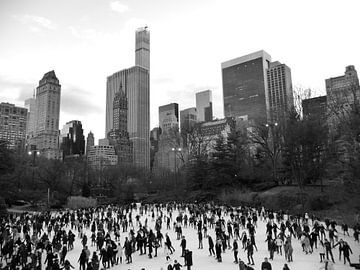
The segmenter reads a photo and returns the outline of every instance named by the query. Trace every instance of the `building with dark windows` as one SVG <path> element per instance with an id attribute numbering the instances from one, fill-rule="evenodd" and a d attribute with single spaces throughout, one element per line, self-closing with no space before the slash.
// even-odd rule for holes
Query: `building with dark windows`
<path id="1" fill-rule="evenodd" d="M 196 93 L 196 101 L 197 121 L 199 122 L 203 122 L 212 121 L 213 119 L 212 100 L 212 91 L 210 90 L 207 90 Z"/>
<path id="2" fill-rule="evenodd" d="M 302 105 L 303 117 L 306 119 L 317 119 L 323 123 L 325 124 L 327 119 L 327 96 L 318 96 L 320 97 L 308 98 L 310 99 L 305 99 L 302 101 Z"/>
<path id="3" fill-rule="evenodd" d="M 62 155 L 63 159 L 83 156 L 85 152 L 85 138 L 83 134 L 83 130 L 81 121 L 75 120 L 73 120 L 66 123 L 60 133 L 60 147 L 62 151 Z"/>
<path id="4" fill-rule="evenodd" d="M 141 28 L 136 31 L 135 45 L 136 43 L 136 57 L 135 66 L 115 73 L 107 78 L 106 103 L 106 126 L 105 131 L 107 136 L 110 131 L 113 130 L 113 103 L 115 95 L 118 91 L 121 85 L 127 99 L 128 103 L 127 130 L 133 146 L 133 165 L 148 169 L 150 168 L 150 97 L 149 76 L 150 54 L 149 46 L 150 35 L 147 28 Z"/>
<path id="5" fill-rule="evenodd" d="M 125 93 L 123 92 L 122 85 L 120 85 L 120 89 L 115 95 L 113 103 L 113 129 L 109 132 L 107 137 L 110 145 L 114 146 L 116 154 L 118 155 L 118 163 L 124 164 L 127 163 L 131 164 L 133 160 L 133 156 L 132 152 L 133 148 L 132 143 L 129 138 L 129 134 L 127 130 L 128 102 Z"/>
<path id="6" fill-rule="evenodd" d="M 8 148 L 13 149 L 24 150 L 25 148 L 26 131 L 27 115 L 27 109 L 25 108 L 18 107 L 13 104 L 1 102 L 0 105 L 0 141 L 6 143 Z"/>
<path id="7" fill-rule="evenodd" d="M 353 65 L 351 65 L 346 67 L 344 75 L 330 78 L 325 80 L 327 97 L 328 123 L 330 131 L 334 131 L 339 122 L 339 115 L 345 116 L 351 109 L 355 103 L 359 104 L 360 98 L 360 91 L 359 80 L 356 69 Z"/>
<path id="8" fill-rule="evenodd" d="M 39 85 L 36 90 L 36 122 L 35 135 L 32 145 L 36 145 L 36 149 L 40 151 L 41 155 L 49 159 L 61 159 L 61 153 L 59 145 L 59 122 L 60 108 L 61 86 L 57 77 L 56 76 L 54 71 L 51 71 L 44 74 L 43 78 L 39 81 Z"/>
<path id="9" fill-rule="evenodd" d="M 90 147 L 95 145 L 95 141 L 94 134 L 90 131 L 88 134 L 86 142 L 86 154 L 87 156 Z"/>
<path id="10" fill-rule="evenodd" d="M 274 123 L 279 121 L 284 120 L 289 113 L 294 107 L 294 102 L 292 85 L 291 72 L 290 68 L 284 64 L 279 63 L 281 62 L 275 61 L 277 62 L 271 62 L 269 67 L 267 70 L 267 74 L 268 92 L 270 111 L 270 122 Z"/>
<path id="11" fill-rule="evenodd" d="M 270 119 L 269 110 L 270 109 L 267 76 L 267 69 L 269 68 L 271 60 L 271 56 L 264 51 L 259 51 L 254 53 L 231 60 L 222 63 L 222 77 L 224 105 L 224 113 L 225 117 L 236 117 L 247 118 L 250 123 L 259 122 L 265 122 Z"/>

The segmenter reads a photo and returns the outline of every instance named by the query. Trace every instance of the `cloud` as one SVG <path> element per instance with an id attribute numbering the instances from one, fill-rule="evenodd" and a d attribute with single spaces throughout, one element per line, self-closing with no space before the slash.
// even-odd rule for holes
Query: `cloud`
<path id="1" fill-rule="evenodd" d="M 35 32 L 39 32 L 43 29 L 49 30 L 53 30 L 57 28 L 56 24 L 50 20 L 46 18 L 39 16 L 38 16 L 26 14 L 24 15 L 14 15 L 13 17 L 19 21 L 23 24 L 27 25 L 31 31 Z"/>
<path id="2" fill-rule="evenodd" d="M 14 103 L 19 106 L 23 106 L 26 99 L 32 97 L 34 88 L 35 88 L 34 84 L 23 82 L 15 82 L 17 81 L 7 79 L 2 76 L 0 76 L 0 96 L 1 102 L 5 102 Z"/>
<path id="3" fill-rule="evenodd" d="M 62 88 L 61 99 L 61 111 L 73 116 L 73 118 L 85 117 L 91 114 L 95 114 L 104 113 L 100 105 L 92 102 L 90 98 L 90 93 L 82 89 L 76 87 L 66 86 Z"/>
<path id="4" fill-rule="evenodd" d="M 119 1 L 113 1 L 111 2 L 110 3 L 110 8 L 114 11 L 119 13 L 123 13 L 129 10 L 129 7 L 128 6 L 124 4 Z"/>

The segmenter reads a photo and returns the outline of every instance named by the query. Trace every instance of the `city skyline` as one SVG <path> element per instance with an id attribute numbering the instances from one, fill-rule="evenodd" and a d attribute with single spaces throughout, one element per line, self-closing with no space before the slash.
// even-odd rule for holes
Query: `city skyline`
<path id="1" fill-rule="evenodd" d="M 82 121 L 86 135 L 91 129 L 97 138 L 103 137 L 106 93 L 106 77 L 118 70 L 132 66 L 135 52 L 133 52 L 133 33 L 139 27 L 147 25 L 152 33 L 150 96 L 151 128 L 158 125 L 158 106 L 176 102 L 181 110 L 195 105 L 194 93 L 208 89 L 213 89 L 214 117 L 223 118 L 221 75 L 221 63 L 225 61 L 263 49 L 271 54 L 273 58 L 287 64 L 292 70 L 293 86 L 310 87 L 317 91 L 315 95 L 325 95 L 325 79 L 341 74 L 344 67 L 349 65 L 360 66 L 360 60 L 353 56 L 360 44 L 359 39 L 352 38 L 350 43 L 341 38 L 333 38 L 330 43 L 327 37 L 340 32 L 342 36 L 353 36 L 354 26 L 359 24 L 355 13 L 357 2 L 348 0 L 346 6 L 329 1 L 324 12 L 322 3 L 312 3 L 311 10 L 305 2 L 289 3 L 282 1 L 243 3 L 229 1 L 225 4 L 218 1 L 204 1 L 176 3 L 172 1 L 157 1 L 152 8 L 149 3 L 142 1 L 132 2 L 128 1 L 76 2 L 65 1 L 51 5 L 42 0 L 38 0 L 28 3 L 16 1 L 1 1 L 0 16 L 2 42 L 0 48 L 0 101 L 12 103 L 22 107 L 26 99 L 31 98 L 39 78 L 46 72 L 54 69 L 62 85 L 62 94 L 60 120 L 59 126 L 63 126 L 66 122 L 77 119 Z M 265 18 L 275 25 L 285 20 L 288 26 L 283 29 L 287 35 L 287 40 L 283 39 L 264 28 Z M 254 10 L 258 15 L 254 19 L 250 11 L 238 14 L 238 10 Z M 346 18 L 339 18 L 338 14 L 346 14 Z M 245 22 L 251 20 L 255 22 L 249 25 Z M 236 30 L 240 35 L 233 35 Z"/>

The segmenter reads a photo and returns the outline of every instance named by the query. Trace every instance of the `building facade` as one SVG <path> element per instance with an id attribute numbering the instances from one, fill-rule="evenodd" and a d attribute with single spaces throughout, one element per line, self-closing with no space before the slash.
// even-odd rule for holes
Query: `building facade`
<path id="1" fill-rule="evenodd" d="M 106 136 L 113 128 L 113 101 L 116 93 L 120 88 L 120 84 L 125 93 L 128 101 L 127 131 L 129 132 L 129 137 L 133 146 L 133 163 L 134 165 L 148 169 L 150 168 L 150 98 L 149 75 L 149 71 L 148 67 L 151 59 L 144 59 L 147 57 L 149 58 L 149 47 L 138 50 L 142 46 L 145 46 L 143 41 L 139 42 L 145 34 L 149 36 L 149 31 L 145 28 L 136 33 L 136 42 L 140 47 L 137 47 L 136 57 L 136 64 L 141 64 L 115 73 L 107 78 L 106 109 Z"/>
<path id="2" fill-rule="evenodd" d="M 222 77 L 224 104 L 224 113 L 225 117 L 246 117 L 250 123 L 257 122 L 264 122 L 270 119 L 270 109 L 267 76 L 267 69 L 269 68 L 271 61 L 271 56 L 264 51 L 260 51 L 224 62 L 221 66 L 222 68 Z"/>
<path id="3" fill-rule="evenodd" d="M 159 107 L 159 127 L 161 128 L 162 132 L 163 133 L 164 133 L 171 129 L 178 129 L 179 127 L 179 108 L 177 103 L 172 103 L 170 104 L 164 105 Z"/>
<path id="4" fill-rule="evenodd" d="M 67 122 L 63 127 L 60 133 L 60 147 L 62 151 L 62 155 L 63 159 L 69 158 L 72 157 L 80 157 L 84 155 L 85 153 L 85 138 L 83 134 L 83 130 L 81 121 L 76 120 L 72 120 L 72 121 Z"/>
<path id="5" fill-rule="evenodd" d="M 60 159 L 61 155 L 59 147 L 59 124 L 60 108 L 61 86 L 57 77 L 56 76 L 54 71 L 50 71 L 44 75 L 42 79 L 39 81 L 39 85 L 36 90 L 36 117 L 35 144 L 37 149 L 40 150 L 42 156 L 51 159 Z"/>
<path id="6" fill-rule="evenodd" d="M 214 152 L 214 148 L 217 140 L 220 136 L 226 140 L 231 132 L 235 129 L 236 125 L 236 120 L 232 117 L 225 117 L 227 118 L 212 120 L 214 121 L 204 122 L 198 123 L 196 129 L 197 135 L 192 140 L 188 142 L 189 156 L 198 155 L 201 153 L 203 155 L 210 155 Z"/>
<path id="7" fill-rule="evenodd" d="M 327 116 L 327 96 L 318 96 L 320 97 L 308 98 L 310 99 L 305 99 L 302 101 L 302 105 L 303 117 L 306 119 L 317 119 L 322 122 L 326 124 Z"/>
<path id="8" fill-rule="evenodd" d="M 98 145 L 96 146 L 90 146 L 89 149 L 87 156 L 87 163 L 89 167 L 95 170 L 100 170 L 108 166 L 113 166 L 118 164 L 118 156 L 116 155 L 114 146 L 106 145 Z"/>
<path id="9" fill-rule="evenodd" d="M 136 35 L 135 40 L 135 65 L 138 66 L 142 67 L 148 70 L 150 70 L 150 33 L 147 29 L 147 27 L 143 27 L 138 29 L 137 28 L 135 35 Z"/>
<path id="10" fill-rule="evenodd" d="M 338 116 L 343 116 L 347 114 L 355 104 L 356 102 L 359 107 L 360 93 L 359 81 L 357 73 L 355 66 L 351 65 L 346 67 L 344 75 L 327 79 L 325 81 L 327 96 L 328 120 L 328 124 L 331 131 L 335 130 L 340 120 Z"/>
<path id="11" fill-rule="evenodd" d="M 121 85 L 119 91 L 115 95 L 113 103 L 113 128 L 108 134 L 109 143 L 115 147 L 115 151 L 118 156 L 118 162 L 124 164 L 131 164 L 133 161 L 133 157 L 132 152 L 133 148 L 132 143 L 129 138 L 129 134 L 127 131 L 127 119 L 128 105 L 126 96 L 122 89 Z"/>
<path id="12" fill-rule="evenodd" d="M 184 147 L 188 146 L 187 145 L 187 136 L 190 131 L 191 133 L 192 128 L 196 125 L 197 121 L 197 111 L 195 107 L 186 109 L 180 111 L 180 130 L 183 141 Z"/>
<path id="13" fill-rule="evenodd" d="M 177 103 L 172 103 L 159 107 L 159 125 L 161 133 L 159 137 L 158 144 L 158 150 L 156 154 L 154 159 L 155 169 L 159 170 L 163 170 L 170 171 L 174 172 L 182 163 L 181 155 L 183 150 L 182 149 L 183 146 L 181 137 L 179 131 L 179 111 Z"/>
<path id="14" fill-rule="evenodd" d="M 270 122 L 274 123 L 285 119 L 288 114 L 294 107 L 293 89 L 292 86 L 291 71 L 289 67 L 277 61 L 278 62 L 271 62 L 269 68 L 267 71 L 267 77 L 268 89 L 269 93 L 268 95 L 269 99 L 270 113 Z"/>
<path id="15" fill-rule="evenodd" d="M 196 105 L 197 117 L 197 121 L 202 122 L 212 121 L 213 119 L 212 100 L 212 91 L 210 90 L 207 90 L 196 93 Z"/>
<path id="16" fill-rule="evenodd" d="M 94 134 L 90 131 L 88 134 L 86 142 L 86 154 L 87 156 L 90 147 L 95 145 L 95 141 Z"/>
<path id="17" fill-rule="evenodd" d="M 24 104 L 28 111 L 27 115 L 26 132 L 26 146 L 27 150 L 30 149 L 31 142 L 35 136 L 36 126 L 36 100 L 34 96 L 33 98 L 25 99 L 25 104 Z"/>
<path id="18" fill-rule="evenodd" d="M 25 108 L 18 107 L 13 104 L 1 102 L 0 105 L 0 141 L 6 142 L 8 147 L 12 149 L 24 150 L 25 148 L 26 133 L 27 115 L 27 109 Z"/>

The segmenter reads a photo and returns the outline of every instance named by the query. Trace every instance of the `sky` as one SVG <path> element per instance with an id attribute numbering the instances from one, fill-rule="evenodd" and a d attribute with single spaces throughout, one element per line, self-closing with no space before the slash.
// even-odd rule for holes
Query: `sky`
<path id="1" fill-rule="evenodd" d="M 360 71 L 360 15 L 360 0 L 300 0 L 251 0 L 76 0 L 0 0 L 0 102 L 9 102 L 23 107 L 24 100 L 31 97 L 44 73 L 54 69 L 62 87 L 60 122 L 59 130 L 69 120 L 82 120 L 85 136 L 91 130 L 95 135 L 96 140 L 105 136 L 106 77 L 122 69 L 132 67 L 135 62 L 135 30 L 139 27 L 148 26 L 150 31 L 150 110 L 151 128 L 158 126 L 158 107 L 173 102 L 179 103 L 179 110 L 195 106 L 195 92 L 211 89 L 213 93 L 214 117 L 223 118 L 221 63 L 263 49 L 272 56 L 272 60 L 287 64 L 291 69 L 294 88 L 311 88 L 314 96 L 325 94 L 325 79 L 342 75 L 347 65 L 354 65 Z"/>

